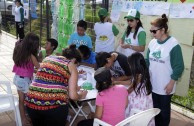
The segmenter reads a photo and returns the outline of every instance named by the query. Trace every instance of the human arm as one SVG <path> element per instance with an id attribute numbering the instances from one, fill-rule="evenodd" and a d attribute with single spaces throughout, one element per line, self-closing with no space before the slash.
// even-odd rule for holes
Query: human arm
<path id="1" fill-rule="evenodd" d="M 78 63 L 81 65 L 88 66 L 89 67 L 96 68 L 96 64 L 91 64 L 84 62 Z"/>
<path id="2" fill-rule="evenodd" d="M 184 69 L 184 63 L 182 55 L 182 53 L 180 45 L 177 45 L 171 50 L 170 55 L 170 61 L 173 72 L 172 71 L 171 79 L 167 85 L 166 85 L 165 89 L 167 94 L 170 94 L 172 91 L 175 83 L 178 79 L 179 78 L 180 78 Z"/>
<path id="3" fill-rule="evenodd" d="M 40 66 L 40 65 L 37 59 L 34 55 L 31 54 L 31 59 L 34 66 L 38 69 Z"/>
<path id="4" fill-rule="evenodd" d="M 78 85 L 77 87 L 78 77 L 78 72 L 76 67 L 74 63 L 70 62 L 68 65 L 69 70 L 71 75 L 70 76 L 68 83 L 69 87 L 68 85 L 68 90 L 70 99 L 77 101 L 77 100 L 85 98 L 87 94 L 87 91 L 83 91 L 83 90 L 79 92 L 79 94 L 77 93 Z"/>
<path id="5" fill-rule="evenodd" d="M 95 116 L 95 118 L 101 119 L 103 114 L 103 106 L 100 106 L 96 105 Z"/>
<path id="6" fill-rule="evenodd" d="M 148 69 L 150 64 L 149 59 L 149 54 L 150 52 L 149 47 L 146 54 L 146 59 L 145 59 Z"/>
<path id="7" fill-rule="evenodd" d="M 42 62 L 43 58 L 42 51 L 40 51 L 38 57 L 38 62 Z"/>
<path id="8" fill-rule="evenodd" d="M 138 44 L 140 45 L 136 46 L 128 44 L 123 44 L 121 47 L 125 49 L 128 48 L 133 50 L 137 52 L 143 52 L 145 50 L 146 40 L 146 35 L 145 31 L 141 31 L 138 35 L 137 39 L 138 37 Z"/>
<path id="9" fill-rule="evenodd" d="M 24 9 L 22 8 L 20 8 L 21 21 L 22 23 L 24 20 Z"/>
<path id="10" fill-rule="evenodd" d="M 119 31 L 113 23 L 112 28 L 112 29 L 114 36 L 117 36 L 119 33 Z"/>

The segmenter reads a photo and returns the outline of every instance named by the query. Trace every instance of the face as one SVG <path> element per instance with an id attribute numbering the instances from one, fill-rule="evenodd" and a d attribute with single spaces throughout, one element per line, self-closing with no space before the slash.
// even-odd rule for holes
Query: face
<path id="1" fill-rule="evenodd" d="M 139 21 L 135 19 L 127 19 L 128 24 L 130 27 L 135 29 L 137 25 L 137 24 Z"/>
<path id="2" fill-rule="evenodd" d="M 159 41 L 164 33 L 163 28 L 162 29 L 158 27 L 156 27 L 152 25 L 150 31 L 151 35 L 156 39 L 159 39 Z"/>
<path id="3" fill-rule="evenodd" d="M 51 43 L 47 41 L 45 47 L 46 50 L 52 50 L 53 48 L 51 45 Z"/>
<path id="4" fill-rule="evenodd" d="M 20 4 L 17 0 L 15 3 L 16 6 L 19 6 Z"/>
<path id="5" fill-rule="evenodd" d="M 77 31 L 78 35 L 83 36 L 85 33 L 85 29 L 81 27 L 77 27 Z"/>

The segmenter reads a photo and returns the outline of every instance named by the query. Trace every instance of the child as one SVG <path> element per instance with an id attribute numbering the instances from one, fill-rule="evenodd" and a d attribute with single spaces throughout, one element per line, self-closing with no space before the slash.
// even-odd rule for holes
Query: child
<path id="1" fill-rule="evenodd" d="M 92 43 L 91 39 L 87 34 L 86 36 L 85 32 L 87 28 L 87 24 L 84 20 L 80 20 L 77 25 L 77 32 L 76 32 L 71 35 L 69 40 L 68 41 L 68 45 L 75 44 L 77 48 L 81 45 L 85 45 L 89 47 L 91 50 L 92 48 Z"/>
<path id="2" fill-rule="evenodd" d="M 100 17 L 100 22 L 95 23 L 94 28 L 95 33 L 96 35 L 95 48 L 95 52 L 99 52 L 103 51 L 108 52 L 114 51 L 114 45 L 115 39 L 113 38 L 119 34 L 119 31 L 112 22 L 108 15 L 108 13 L 106 9 L 105 8 L 101 8 L 98 13 L 99 19 Z"/>
<path id="3" fill-rule="evenodd" d="M 102 67 L 98 69 L 97 69 L 95 73 L 94 77 L 97 83 L 96 84 L 96 89 L 97 89 L 99 93 L 96 98 L 96 105 L 95 118 L 97 118 L 114 126 L 115 125 L 125 119 L 125 109 L 128 103 L 128 97 L 127 99 L 128 94 L 127 89 L 122 85 L 113 85 L 111 79 L 112 76 L 110 71 L 108 68 Z M 79 126 L 93 126 L 93 119 L 89 119 L 91 120 L 86 120 L 82 121 L 77 125 Z"/>
<path id="4" fill-rule="evenodd" d="M 82 63 L 81 61 L 80 65 L 83 65 L 91 67 L 96 68 L 96 58 L 95 60 L 96 53 L 91 51 L 87 46 L 83 45 L 82 45 L 80 46 L 79 46 L 78 50 L 79 50 L 82 56 Z"/>
<path id="5" fill-rule="evenodd" d="M 149 72 L 145 61 L 143 55 L 140 53 L 137 52 L 128 57 L 128 61 L 131 71 L 132 74 L 131 75 L 132 78 L 130 87 L 128 89 L 129 94 L 128 98 L 129 102 L 128 106 L 126 110 L 126 117 L 132 116 L 130 114 L 131 109 L 146 110 L 152 108 L 153 108 L 153 104 L 151 92 L 152 92 L 152 87 L 151 85 Z M 154 120 L 152 120 L 149 124 L 149 126 L 151 126 L 155 125 Z"/>
<path id="6" fill-rule="evenodd" d="M 39 68 L 39 64 L 37 60 L 37 56 L 39 48 L 39 37 L 36 35 L 32 33 L 30 33 L 26 35 L 26 36 L 23 40 L 23 41 L 16 45 L 14 49 L 13 58 L 15 65 L 14 63 L 13 71 L 15 74 L 13 82 L 16 85 L 19 97 L 19 106 L 22 122 L 23 125 L 28 125 L 29 123 L 29 122 L 25 114 L 24 107 L 24 98 L 29 88 L 29 84 L 30 84 L 33 77 L 34 66 L 37 68 Z"/>
<path id="7" fill-rule="evenodd" d="M 140 12 L 135 9 L 131 9 L 130 11 L 129 9 L 128 15 L 124 17 L 127 21 L 128 25 L 126 31 L 123 36 L 120 42 L 120 46 L 117 49 L 118 52 L 122 53 L 127 56 L 130 56 L 132 53 L 137 52 L 141 52 L 143 55 L 144 49 L 145 51 L 146 39 L 146 33 L 144 29 L 143 28 L 142 23 L 140 19 Z"/>
<path id="8" fill-rule="evenodd" d="M 52 38 L 49 39 L 48 38 L 45 46 L 45 50 L 41 50 L 41 52 L 39 54 L 38 58 L 39 62 L 43 62 L 41 61 L 47 56 L 54 54 L 54 50 L 57 48 L 58 44 L 57 40 L 56 40 Z"/>

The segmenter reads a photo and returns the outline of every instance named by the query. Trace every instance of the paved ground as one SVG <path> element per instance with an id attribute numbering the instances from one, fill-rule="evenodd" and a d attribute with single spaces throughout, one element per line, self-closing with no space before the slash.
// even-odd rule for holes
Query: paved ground
<path id="1" fill-rule="evenodd" d="M 11 36 L 5 33 L 4 32 L 1 36 L 0 34 L 0 80 L 3 81 L 13 81 L 13 77 L 14 75 L 12 72 L 13 63 L 12 56 L 14 46 L 16 41 L 17 41 L 14 36 Z M 194 126 L 194 120 L 191 119 L 187 117 L 182 115 L 183 114 L 177 113 L 178 112 L 172 110 L 171 112 L 172 118 L 171 116 L 171 121 L 170 126 Z M 13 113 L 14 112 L 6 112 L 8 113 L 4 113 L 0 114 L 0 126 L 15 126 L 14 118 Z M 17 93 L 16 88 L 13 84 L 11 87 L 12 87 L 13 94 L 17 96 Z M 83 117 L 79 117 L 75 122 L 74 125 L 76 125 L 78 121 L 83 119 Z M 0 87 L 0 92 L 4 91 L 3 90 L 3 87 Z M 84 109 L 88 110 L 87 108 Z M 72 115 L 73 117 L 73 114 Z"/>

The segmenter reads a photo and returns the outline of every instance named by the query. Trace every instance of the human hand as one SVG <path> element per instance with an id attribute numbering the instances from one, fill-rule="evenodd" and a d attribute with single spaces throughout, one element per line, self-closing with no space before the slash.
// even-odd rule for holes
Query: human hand
<path id="1" fill-rule="evenodd" d="M 129 48 L 131 46 L 128 44 L 121 44 L 121 47 L 125 49 Z"/>
<path id="2" fill-rule="evenodd" d="M 79 93 L 80 97 L 78 98 L 83 99 L 86 97 L 86 96 L 88 92 L 87 90 L 80 90 Z"/>
<path id="3" fill-rule="evenodd" d="M 164 89 L 165 90 L 167 95 L 170 95 L 171 91 L 172 92 L 175 82 L 174 80 L 170 80 L 170 82 L 168 83 Z"/>

